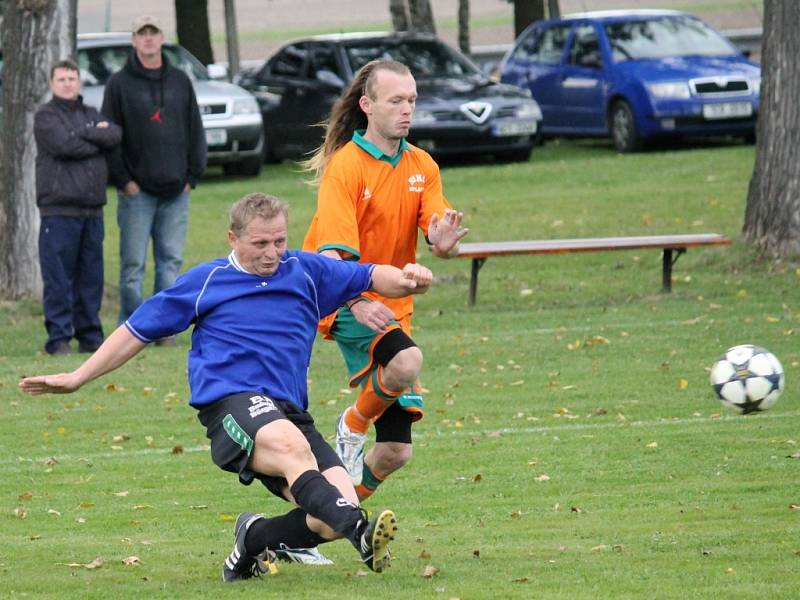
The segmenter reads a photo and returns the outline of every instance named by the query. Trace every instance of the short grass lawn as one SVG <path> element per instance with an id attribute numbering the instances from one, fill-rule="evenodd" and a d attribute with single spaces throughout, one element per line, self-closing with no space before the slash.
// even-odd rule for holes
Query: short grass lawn
<path id="1" fill-rule="evenodd" d="M 691 249 L 675 265 L 672 294 L 660 294 L 661 258 L 656 250 L 490 259 L 482 269 L 477 306 L 468 308 L 469 260 L 434 260 L 421 244 L 418 258 L 437 273 L 435 288 L 417 301 L 415 338 L 425 353 L 426 417 L 414 427 L 415 454 L 411 465 L 386 482 L 366 507 L 394 509 L 401 523 L 391 570 L 381 575 L 366 572 L 346 541 L 321 548 L 337 564 L 328 567 L 282 566 L 275 575 L 230 586 L 221 582 L 221 562 L 231 549 L 233 521 L 241 510 L 281 514 L 288 507 L 256 485 L 246 488 L 211 463 L 204 431 L 189 405 L 184 363 L 190 334 L 181 335 L 177 348 L 148 348 L 126 366 L 70 396 L 26 397 L 15 388 L 22 375 L 74 369 L 84 356 L 43 356 L 44 330 L 39 302 L 0 305 L 0 596 L 11 598 L 226 598 L 230 597 L 347 598 L 794 598 L 800 589 L 800 453 L 798 264 L 760 260 L 739 238 L 755 148 L 730 142 L 618 156 L 606 142 L 551 142 L 536 150 L 529 163 L 447 165 L 442 172 L 446 194 L 465 213 L 471 241 L 717 232 L 733 238 L 732 247 Z M 259 179 L 227 179 L 213 171 L 193 194 L 186 267 L 226 253 L 226 212 L 232 201 L 250 191 L 271 192 L 291 202 L 291 245 L 299 245 L 314 208 L 315 194 L 295 165 L 267 166 Z M 782 360 L 788 387 L 770 412 L 744 417 L 727 412 L 713 396 L 707 370 L 726 348 L 743 342 L 766 346 Z M 321 431 L 331 435 L 337 414 L 353 400 L 335 344 L 319 340 L 313 353 L 310 406 Z M 115 198 L 110 194 L 107 215 L 105 322 L 109 331 L 116 325 L 118 267 Z"/>

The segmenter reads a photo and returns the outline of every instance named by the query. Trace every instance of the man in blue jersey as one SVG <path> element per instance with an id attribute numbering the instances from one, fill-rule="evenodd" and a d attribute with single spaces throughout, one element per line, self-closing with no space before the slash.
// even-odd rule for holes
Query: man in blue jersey
<path id="1" fill-rule="evenodd" d="M 188 373 L 192 404 L 207 429 L 213 461 L 224 470 L 235 472 L 245 486 L 257 479 L 274 494 L 298 506 L 283 516 L 268 518 L 256 513 L 242 513 L 235 522 L 235 544 L 222 569 L 225 582 L 245 579 L 266 572 L 265 562 L 276 548 L 308 548 L 337 538 L 348 538 L 369 568 L 381 573 L 392 560 L 387 546 L 398 530 L 394 513 L 386 509 L 369 521 L 360 506 L 353 486 L 337 455 L 318 432 L 308 411 L 307 373 L 318 320 L 352 297 L 371 289 L 391 298 L 428 291 L 433 274 L 422 265 L 408 264 L 403 268 L 334 260 L 315 254 L 287 249 L 288 207 L 275 197 L 254 192 L 237 201 L 230 210 L 229 242 L 232 250 L 229 256 L 199 265 L 178 278 L 174 285 L 149 298 L 118 328 L 88 360 L 71 373 L 22 378 L 19 387 L 30 394 L 68 393 L 124 364 L 149 343 L 193 327 Z"/>

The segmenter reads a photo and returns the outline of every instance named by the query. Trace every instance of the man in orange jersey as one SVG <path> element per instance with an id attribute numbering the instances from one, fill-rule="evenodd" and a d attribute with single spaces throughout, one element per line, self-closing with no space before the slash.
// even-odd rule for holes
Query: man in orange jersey
<path id="1" fill-rule="evenodd" d="M 338 259 L 403 265 L 415 259 L 418 232 L 420 228 L 433 254 L 444 259 L 457 255 L 459 240 L 469 231 L 461 227 L 462 213 L 455 211 L 444 196 L 438 167 L 429 154 L 405 141 L 411 124 L 417 95 L 415 80 L 406 66 L 394 61 L 372 61 L 360 69 L 331 112 L 324 142 L 305 167 L 316 172 L 319 188 L 317 209 L 302 247 Z M 424 357 L 410 336 L 411 299 L 390 299 L 368 292 L 349 300 L 335 313 L 322 320 L 319 330 L 337 341 L 350 375 L 350 387 L 362 386 L 355 403 L 340 415 L 336 429 L 336 450 L 354 482 L 360 499 L 368 498 L 388 475 L 405 465 L 411 458 L 411 423 L 422 417 L 422 399 L 417 380 Z M 374 420 L 377 444 L 365 454 L 364 449 L 368 427 Z"/>

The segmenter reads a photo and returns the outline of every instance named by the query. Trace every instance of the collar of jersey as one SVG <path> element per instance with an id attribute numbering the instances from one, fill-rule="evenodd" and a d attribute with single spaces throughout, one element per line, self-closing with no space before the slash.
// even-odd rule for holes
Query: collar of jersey
<path id="1" fill-rule="evenodd" d="M 366 130 L 357 130 L 353 132 L 352 141 L 377 160 L 381 160 L 389 163 L 392 167 L 396 167 L 401 160 L 403 151 L 410 148 L 405 138 L 401 139 L 397 153 L 393 156 L 388 156 L 375 145 L 370 142 L 363 137 Z"/>

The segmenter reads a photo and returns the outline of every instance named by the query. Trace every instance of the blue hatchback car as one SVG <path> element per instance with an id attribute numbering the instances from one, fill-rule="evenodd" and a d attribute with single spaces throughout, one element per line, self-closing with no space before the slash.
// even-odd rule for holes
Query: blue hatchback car
<path id="1" fill-rule="evenodd" d="M 534 23 L 521 34 L 501 64 L 501 80 L 530 90 L 543 112 L 542 133 L 548 136 L 611 136 L 618 152 L 638 151 L 650 140 L 657 137 L 692 135 L 736 135 L 754 141 L 756 118 L 759 106 L 760 69 L 728 41 L 701 20 L 682 12 L 662 10 L 628 10 L 579 13 Z"/>

